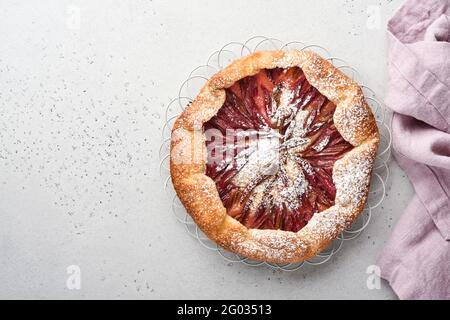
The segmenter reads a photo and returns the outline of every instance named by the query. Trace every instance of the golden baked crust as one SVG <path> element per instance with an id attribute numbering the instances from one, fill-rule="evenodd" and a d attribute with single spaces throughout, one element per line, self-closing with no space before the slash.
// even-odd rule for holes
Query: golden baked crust
<path id="1" fill-rule="evenodd" d="M 243 256 L 253 259 L 276 263 L 298 262 L 313 257 L 322 250 L 356 219 L 363 209 L 368 195 L 371 173 L 379 142 L 379 134 L 375 119 L 358 84 L 344 74 L 329 62 L 313 52 L 293 50 L 294 51 L 266 51 L 258 52 L 235 61 L 210 79 L 190 106 L 186 108 L 176 121 L 172 131 L 170 162 L 171 178 L 178 196 L 189 213 L 203 232 L 213 241 L 222 247 Z M 333 118 L 336 128 L 345 140 L 355 147 L 334 163 L 333 171 L 333 181 L 336 187 L 335 205 L 323 211 L 315 213 L 307 225 L 297 232 L 263 229 L 249 229 L 227 214 L 213 180 L 205 175 L 206 157 L 205 138 L 201 127 L 218 112 L 225 100 L 225 90 L 242 78 L 256 74 L 262 69 L 287 68 L 297 66 L 302 69 L 309 83 L 337 106 Z"/>

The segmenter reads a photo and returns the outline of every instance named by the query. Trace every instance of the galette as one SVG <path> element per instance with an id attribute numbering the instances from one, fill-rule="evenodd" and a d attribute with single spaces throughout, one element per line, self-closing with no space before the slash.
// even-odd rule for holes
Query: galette
<path id="1" fill-rule="evenodd" d="M 210 78 L 195 99 L 177 119 L 172 130 L 170 164 L 172 182 L 180 200 L 200 229 L 213 241 L 223 248 L 251 259 L 277 263 L 299 262 L 312 257 L 322 250 L 358 217 L 366 204 L 372 170 L 379 142 L 379 134 L 375 119 L 359 85 L 327 60 L 310 51 L 260 51 L 237 60 Z"/>

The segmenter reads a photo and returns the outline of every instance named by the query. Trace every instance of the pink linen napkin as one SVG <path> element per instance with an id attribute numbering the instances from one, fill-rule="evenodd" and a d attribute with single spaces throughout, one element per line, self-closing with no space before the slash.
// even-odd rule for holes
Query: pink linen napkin
<path id="1" fill-rule="evenodd" d="M 381 269 L 381 276 L 387 280 L 400 299 L 450 299 L 450 55 L 450 0 L 408 0 L 388 23 L 389 69 L 389 84 L 386 105 L 394 111 L 392 121 L 393 147 L 394 155 L 400 166 L 405 170 L 415 189 L 416 194 L 395 227 L 392 235 L 377 262 Z"/>

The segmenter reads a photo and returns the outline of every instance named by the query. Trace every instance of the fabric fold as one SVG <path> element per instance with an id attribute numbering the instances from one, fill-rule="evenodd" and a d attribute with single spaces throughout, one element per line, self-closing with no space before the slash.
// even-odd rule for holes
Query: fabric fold
<path id="1" fill-rule="evenodd" d="M 443 256 L 437 254 L 432 250 L 424 250 L 424 246 L 432 246 L 437 242 L 442 241 L 441 236 L 430 219 L 427 219 L 427 212 L 420 199 L 415 195 L 405 211 L 409 213 L 401 217 L 398 223 L 402 228 L 397 228 L 382 253 L 378 263 L 381 269 L 381 276 L 388 281 L 394 291 L 400 299 L 446 299 L 450 298 L 449 292 L 450 280 L 448 276 L 447 277 L 442 275 L 444 269 L 449 267 L 441 265 L 443 260 L 449 261 L 450 257 L 450 251 L 445 251 Z M 424 221 L 424 223 L 416 224 L 415 221 Z"/>

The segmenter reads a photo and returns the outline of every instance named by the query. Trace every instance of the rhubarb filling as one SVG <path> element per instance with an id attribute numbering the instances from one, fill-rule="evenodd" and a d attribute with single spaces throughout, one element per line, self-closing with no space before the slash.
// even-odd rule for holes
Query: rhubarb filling
<path id="1" fill-rule="evenodd" d="M 334 125 L 333 116 L 336 106 L 308 82 L 300 68 L 293 67 L 286 69 L 279 68 L 262 70 L 255 75 L 244 78 L 225 90 L 226 94 L 225 102 L 216 115 L 204 124 L 207 155 L 206 174 L 214 180 L 220 197 L 229 215 L 236 219 L 248 228 L 267 229 L 277 229 L 296 232 L 303 228 L 315 213 L 322 211 L 334 205 L 336 190 L 332 177 L 333 164 L 346 153 L 352 149 L 352 145 L 345 141 Z"/>

